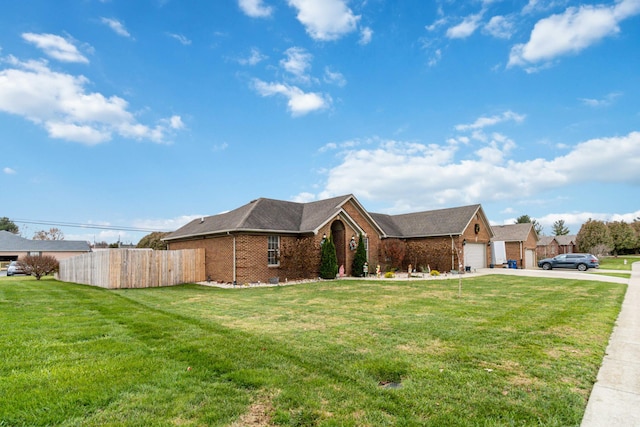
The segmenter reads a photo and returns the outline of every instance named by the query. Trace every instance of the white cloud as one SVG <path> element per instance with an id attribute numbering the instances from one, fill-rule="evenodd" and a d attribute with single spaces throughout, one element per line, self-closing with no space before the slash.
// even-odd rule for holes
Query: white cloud
<path id="1" fill-rule="evenodd" d="M 583 103 L 581 104 L 591 107 L 606 107 L 612 105 L 615 100 L 623 94 L 619 92 L 613 92 L 608 94 L 602 99 L 582 98 L 578 99 Z"/>
<path id="2" fill-rule="evenodd" d="M 280 65 L 288 72 L 301 81 L 308 82 L 310 79 L 306 72 L 310 69 L 313 56 L 304 49 L 299 47 L 291 47 L 285 51 L 286 58 L 280 61 Z"/>
<path id="3" fill-rule="evenodd" d="M 359 44 L 364 45 L 366 45 L 370 43 L 372 39 L 373 34 L 373 30 L 372 29 L 368 27 L 365 27 L 360 30 L 361 36 L 359 40 Z"/>
<path id="4" fill-rule="evenodd" d="M 297 18 L 304 26 L 307 32 L 313 39 L 324 41 L 336 40 L 345 35 L 356 30 L 360 16 L 354 15 L 352 11 L 346 4 L 345 0 L 288 0 L 288 4 L 298 10 Z"/>
<path id="5" fill-rule="evenodd" d="M 183 35 L 174 33 L 167 33 L 167 35 L 179 41 L 181 44 L 186 45 L 191 45 L 192 41 Z"/>
<path id="6" fill-rule="evenodd" d="M 427 31 L 432 32 L 445 25 L 449 22 L 446 18 L 440 18 L 432 24 L 424 27 Z"/>
<path id="7" fill-rule="evenodd" d="M 482 129 L 488 126 L 493 126 L 500 123 L 507 121 L 514 121 L 518 123 L 522 122 L 526 116 L 508 110 L 499 115 L 495 115 L 490 117 L 481 117 L 477 119 L 474 123 L 468 124 L 460 124 L 455 126 L 455 129 L 459 131 L 465 131 Z"/>
<path id="8" fill-rule="evenodd" d="M 75 45 L 58 35 L 48 34 L 22 33 L 22 38 L 28 42 L 34 44 L 48 56 L 54 59 L 65 62 L 72 62 L 87 63 L 90 61 L 79 52 Z"/>
<path id="9" fill-rule="evenodd" d="M 130 33 L 126 30 L 125 26 L 119 21 L 115 19 L 102 17 L 101 20 L 102 23 L 107 25 L 117 34 L 121 36 L 129 38 L 131 37 Z"/>
<path id="10" fill-rule="evenodd" d="M 640 0 L 622 0 L 611 6 L 607 5 L 583 5 L 579 7 L 571 7 L 561 14 L 556 14 L 538 21 L 532 31 L 528 43 L 514 45 L 511 50 L 508 66 L 528 66 L 548 62 L 562 55 L 578 53 L 608 36 L 615 34 L 620 31 L 618 24 L 623 20 L 640 13 Z"/>
<path id="11" fill-rule="evenodd" d="M 247 15 L 251 17 L 258 18 L 263 18 L 271 16 L 273 9 L 271 6 L 266 6 L 262 0 L 238 0 L 239 6 L 243 12 Z"/>
<path id="12" fill-rule="evenodd" d="M 242 65 L 248 65 L 253 66 L 268 58 L 267 56 L 262 54 L 259 49 L 254 47 L 255 48 L 252 48 L 249 56 L 245 58 L 239 59 L 238 62 Z"/>
<path id="13" fill-rule="evenodd" d="M 493 16 L 485 26 L 484 25 L 483 31 L 488 34 L 492 36 L 497 38 L 508 39 L 513 35 L 514 29 L 514 25 L 511 19 L 504 16 Z"/>
<path id="14" fill-rule="evenodd" d="M 201 218 L 206 215 L 183 215 L 174 218 L 160 219 L 138 219 L 133 221 L 132 227 L 149 230 L 168 231 L 174 231 L 197 218 Z"/>
<path id="15" fill-rule="evenodd" d="M 312 193 L 306 192 L 302 192 L 292 197 L 292 201 L 294 202 L 301 203 L 308 203 L 317 200 L 314 194 Z"/>
<path id="16" fill-rule="evenodd" d="M 5 59 L 11 66 L 0 70 L 0 111 L 21 116 L 45 128 L 50 137 L 92 145 L 110 140 L 114 134 L 129 138 L 145 139 L 161 143 L 175 130 L 181 129 L 183 125 L 179 116 L 163 119 L 153 128 L 139 123 L 129 110 L 127 101 L 117 96 L 106 97 L 99 92 L 87 92 L 85 87 L 91 82 L 83 76 L 76 76 L 51 70 L 45 61 L 32 61 L 22 62 L 11 56 Z"/>
<path id="17" fill-rule="evenodd" d="M 324 81 L 328 83 L 334 84 L 340 87 L 344 87 L 347 82 L 343 74 L 339 72 L 333 71 L 328 67 L 325 67 Z"/>
<path id="18" fill-rule="evenodd" d="M 600 212 L 580 212 L 552 213 L 535 219 L 546 229 L 551 230 L 555 222 L 559 220 L 563 220 L 566 226 L 573 229 L 573 233 L 577 233 L 582 225 L 590 219 L 607 222 L 618 221 L 623 221 L 627 223 L 633 222 L 635 218 L 640 217 L 640 210 L 623 214 Z"/>
<path id="19" fill-rule="evenodd" d="M 446 36 L 453 39 L 466 38 L 472 35 L 480 25 L 480 21 L 483 13 L 482 12 L 477 14 L 468 16 L 459 24 L 449 28 L 446 32 Z"/>
<path id="20" fill-rule="evenodd" d="M 4 167 L 3 169 L 3 173 L 9 175 L 15 174 L 17 173 L 16 170 L 13 169 L 9 167 Z"/>
<path id="21" fill-rule="evenodd" d="M 306 93 L 298 87 L 280 83 L 268 83 L 254 78 L 253 83 L 254 89 L 263 97 L 278 95 L 284 96 L 287 100 L 288 109 L 293 117 L 298 116 L 305 115 L 311 112 L 325 109 L 329 107 L 331 103 L 331 98 L 327 95 L 311 92 Z"/>
<path id="22" fill-rule="evenodd" d="M 428 66 L 432 67 L 436 65 L 440 61 L 442 56 L 442 52 L 441 49 L 436 49 L 431 56 L 428 61 Z"/>
<path id="23" fill-rule="evenodd" d="M 575 145 L 568 154 L 549 160 L 541 158 L 523 161 L 518 161 L 506 158 L 514 143 L 507 138 L 496 134 L 486 150 L 479 150 L 473 159 L 456 160 L 456 155 L 460 148 L 457 144 L 431 145 L 393 141 L 383 141 L 373 148 L 347 149 L 340 154 L 340 163 L 327 172 L 327 180 L 323 190 L 319 194 L 319 198 L 351 193 L 368 200 L 396 200 L 396 210 L 401 206 L 410 206 L 414 209 L 439 207 L 499 200 L 510 200 L 516 197 L 528 197 L 571 184 L 595 182 L 640 185 L 640 132 L 633 132 L 625 136 L 595 139 Z M 616 173 L 611 173 L 611 165 L 616 165 Z"/>

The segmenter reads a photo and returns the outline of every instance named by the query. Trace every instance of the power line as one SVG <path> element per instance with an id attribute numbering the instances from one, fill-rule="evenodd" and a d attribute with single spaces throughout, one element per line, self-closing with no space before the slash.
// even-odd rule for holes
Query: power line
<path id="1" fill-rule="evenodd" d="M 142 228 L 138 227 L 120 226 L 113 226 L 93 224 L 88 224 L 65 222 L 60 222 L 40 220 L 14 219 L 11 221 L 16 222 L 30 224 L 47 225 L 65 227 L 108 230 L 121 231 L 144 232 L 150 232 L 161 231 L 157 229 Z"/>

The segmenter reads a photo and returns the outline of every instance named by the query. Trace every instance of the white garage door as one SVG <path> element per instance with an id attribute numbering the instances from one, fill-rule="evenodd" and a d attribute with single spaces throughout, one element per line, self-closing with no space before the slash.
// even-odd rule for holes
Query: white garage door
<path id="1" fill-rule="evenodd" d="M 530 269 L 534 268 L 536 267 L 535 258 L 535 252 L 536 251 L 527 249 L 526 251 L 525 249 L 525 268 Z"/>
<path id="2" fill-rule="evenodd" d="M 486 244 L 468 243 L 464 246 L 465 262 L 465 267 L 470 266 L 472 271 L 479 268 L 486 268 Z"/>

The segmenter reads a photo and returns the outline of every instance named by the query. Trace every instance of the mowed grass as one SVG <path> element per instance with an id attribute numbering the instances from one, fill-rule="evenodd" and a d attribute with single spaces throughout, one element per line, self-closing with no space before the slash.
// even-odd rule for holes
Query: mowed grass
<path id="1" fill-rule="evenodd" d="M 298 426 L 564 426 L 579 425 L 626 287 L 610 283 L 500 276 L 465 278 L 458 298 L 458 280 L 374 281 L 343 280 L 271 288 L 221 289 L 190 285 L 155 289 L 111 291 L 45 279 L 39 282 L 25 277 L 0 279 L 0 426 L 266 426 L 275 425 Z"/>
<path id="2" fill-rule="evenodd" d="M 600 269 L 617 270 L 623 270 L 632 271 L 632 264 L 635 262 L 640 262 L 640 256 L 634 255 L 623 255 L 616 257 L 600 257 L 599 259 Z"/>

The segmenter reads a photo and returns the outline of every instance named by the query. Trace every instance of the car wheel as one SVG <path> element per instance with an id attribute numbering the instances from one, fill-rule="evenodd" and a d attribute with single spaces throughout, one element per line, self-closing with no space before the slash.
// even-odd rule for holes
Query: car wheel
<path id="1" fill-rule="evenodd" d="M 577 267 L 578 270 L 581 271 L 586 271 L 588 268 L 586 264 L 579 264 Z"/>
<path id="2" fill-rule="evenodd" d="M 550 263 L 546 263 L 542 265 L 542 269 L 545 270 L 551 270 L 551 265 Z"/>

